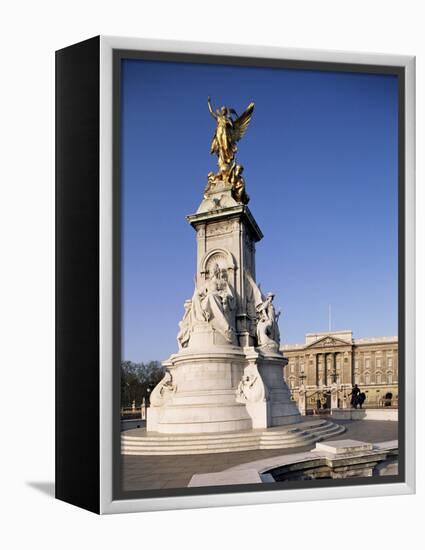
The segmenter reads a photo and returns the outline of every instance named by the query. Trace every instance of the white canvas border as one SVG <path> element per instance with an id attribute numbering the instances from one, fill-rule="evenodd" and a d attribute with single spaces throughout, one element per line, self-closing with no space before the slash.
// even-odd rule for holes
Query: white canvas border
<path id="1" fill-rule="evenodd" d="M 101 36 L 100 41 L 100 260 L 99 268 L 100 298 L 100 507 L 101 513 L 117 513 L 253 504 L 408 494 L 414 493 L 415 487 L 415 58 L 410 56 L 302 49 L 291 49 L 265 46 L 171 41 Z M 276 491 L 258 491 L 239 493 L 235 489 L 235 493 L 122 500 L 113 500 L 113 437 L 112 432 L 113 378 L 112 374 L 113 354 L 112 346 L 113 338 L 112 310 L 113 300 L 112 274 L 113 262 L 112 250 L 113 234 L 112 224 L 113 216 L 113 96 L 113 49 L 234 56 L 377 65 L 395 65 L 405 67 L 406 86 L 405 103 L 406 132 L 405 139 L 405 187 L 406 321 L 405 418 L 406 482 L 402 483 L 323 488 L 312 488 Z"/>

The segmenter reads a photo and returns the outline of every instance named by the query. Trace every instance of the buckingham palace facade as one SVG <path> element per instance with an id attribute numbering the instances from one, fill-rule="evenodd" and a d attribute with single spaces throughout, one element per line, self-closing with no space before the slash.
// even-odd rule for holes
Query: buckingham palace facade
<path id="1" fill-rule="evenodd" d="M 398 394 L 398 337 L 354 338 L 352 331 L 309 333 L 305 335 L 305 342 L 301 344 L 291 344 L 283 345 L 281 350 L 289 362 L 284 369 L 284 376 L 294 399 L 298 401 L 300 385 L 305 392 L 308 408 L 313 410 L 320 399 L 326 408 L 326 396 L 330 395 L 332 389 L 338 394 L 338 407 L 349 407 L 351 387 L 356 383 L 366 395 L 365 407 L 397 406 Z"/>

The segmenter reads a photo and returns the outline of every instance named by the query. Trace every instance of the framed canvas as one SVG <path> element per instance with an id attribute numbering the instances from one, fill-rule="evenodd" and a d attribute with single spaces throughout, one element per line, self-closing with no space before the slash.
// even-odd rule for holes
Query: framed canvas
<path id="1" fill-rule="evenodd" d="M 413 493 L 415 485 L 414 297 L 414 58 L 406 56 L 148 40 L 100 36 L 56 51 L 56 497 L 97 513 L 107 513 Z"/>

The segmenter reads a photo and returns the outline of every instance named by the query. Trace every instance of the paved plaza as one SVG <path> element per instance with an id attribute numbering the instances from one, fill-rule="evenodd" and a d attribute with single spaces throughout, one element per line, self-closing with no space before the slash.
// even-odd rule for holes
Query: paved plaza
<path id="1" fill-rule="evenodd" d="M 244 463 L 276 456 L 308 451 L 313 448 L 315 444 L 291 449 L 280 449 L 207 454 L 203 455 L 153 456 L 122 456 L 123 474 L 123 487 L 124 491 L 175 488 L 186 487 L 194 474 L 214 472 L 218 472 Z M 345 426 L 347 432 L 328 439 L 351 439 L 375 443 L 398 439 L 398 422 L 384 421 L 346 421 L 340 420 L 335 423 Z"/>

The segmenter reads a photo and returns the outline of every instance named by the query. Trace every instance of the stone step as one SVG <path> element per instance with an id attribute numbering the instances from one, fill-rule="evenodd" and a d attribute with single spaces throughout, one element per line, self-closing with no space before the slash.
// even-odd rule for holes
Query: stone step
<path id="1" fill-rule="evenodd" d="M 122 454 L 129 455 L 183 455 L 217 453 L 270 449 L 282 449 L 309 445 L 345 431 L 345 427 L 326 421 L 317 421 L 308 423 L 302 423 L 304 430 L 299 430 L 297 425 L 286 428 L 273 428 L 266 430 L 257 430 L 232 433 L 210 434 L 164 435 L 160 434 L 147 436 L 143 430 L 137 430 L 137 435 L 129 436 L 127 431 L 122 437 Z"/>
<path id="2" fill-rule="evenodd" d="M 156 438 L 150 437 L 122 437 L 122 441 L 123 441 L 129 444 L 133 444 L 141 441 L 147 445 L 151 443 L 156 444 L 160 441 L 166 444 L 189 444 L 193 442 L 212 442 L 217 441 L 226 442 L 251 440 L 256 441 L 260 440 L 261 434 L 245 435 L 243 437 L 227 438 L 222 438 L 217 434 L 213 437 L 206 438 L 201 435 L 194 434 L 192 437 L 188 437 L 182 438 L 178 437 L 172 438 L 165 438 L 160 435 Z"/>
<path id="3" fill-rule="evenodd" d="M 224 446 L 216 447 L 207 446 L 206 448 L 196 447 L 187 448 L 187 446 L 175 447 L 169 449 L 161 447 L 153 448 L 149 449 L 145 448 L 138 449 L 123 447 L 123 454 L 130 455 L 147 455 L 151 456 L 170 455 L 184 455 L 218 453 L 250 451 L 257 450 L 271 450 L 301 447 L 312 444 L 325 438 L 319 435 L 307 440 L 302 440 L 304 439 L 273 445 L 264 445 L 260 444 L 252 445 Z M 334 435 L 333 433 L 329 435 Z"/>
<path id="4" fill-rule="evenodd" d="M 183 446 L 181 442 L 164 442 L 160 441 L 147 443 L 143 442 L 130 442 L 124 441 L 123 444 L 126 448 L 157 448 L 160 444 L 162 449 L 171 448 L 189 448 L 193 447 L 202 448 L 224 447 L 237 447 L 243 445 L 258 445 L 291 444 L 295 442 L 308 440 L 314 437 L 314 434 L 309 434 L 308 436 L 298 437 L 287 439 L 268 441 L 264 441 L 260 438 L 247 439 L 236 441 L 224 441 L 216 440 L 207 442 L 203 441 L 198 441 L 186 442 Z M 321 433 L 316 435 L 322 435 L 322 431 Z"/>
<path id="5" fill-rule="evenodd" d="M 156 448 L 160 446 L 164 449 L 169 448 L 200 448 L 215 447 L 219 446 L 234 447 L 242 445 L 255 445 L 260 443 L 260 438 L 246 439 L 238 441 L 224 441 L 216 440 L 207 442 L 205 441 L 198 441 L 186 442 L 183 444 L 180 442 L 165 442 L 161 441 L 145 443 L 147 442 L 123 442 L 123 445 L 128 448 Z"/>
<path id="6" fill-rule="evenodd" d="M 308 430 L 329 424 L 327 420 L 319 420 L 312 422 L 305 422 L 288 427 L 282 426 L 270 428 L 266 430 L 261 429 L 246 431 L 213 433 L 171 434 L 161 434 L 163 433 L 148 434 L 144 431 L 143 441 L 153 441 L 157 442 L 159 438 L 163 441 L 185 441 L 217 439 L 244 439 L 247 437 L 256 437 L 260 436 L 265 437 L 281 437 L 285 435 L 290 436 L 295 433 L 303 433 Z M 128 430 L 122 436 L 122 440 L 141 439 L 140 429 L 136 430 Z"/>
<path id="7" fill-rule="evenodd" d="M 202 450 L 196 449 L 188 451 L 187 449 L 181 450 L 173 449 L 172 452 L 169 452 L 161 450 L 140 450 L 136 451 L 123 449 L 122 454 L 129 456 L 146 456 L 185 455 L 212 454 L 218 453 L 235 452 L 235 448 L 230 448 L 228 449 L 225 448 L 221 449 L 214 449 Z M 260 450 L 251 446 L 242 447 L 242 446 L 236 450 L 239 452 L 245 451 Z"/>
<path id="8" fill-rule="evenodd" d="M 317 433 L 324 432 L 335 429 L 333 425 L 328 426 L 322 426 L 315 428 L 305 430 L 297 434 L 293 434 L 290 436 L 284 436 L 284 437 L 277 435 L 262 434 L 261 438 L 263 442 L 264 441 L 268 441 L 279 440 L 284 438 L 295 437 L 307 437 L 311 434 Z"/>
<path id="9" fill-rule="evenodd" d="M 267 438 L 291 438 L 295 436 L 302 436 L 313 431 L 327 429 L 330 427 L 337 427 L 339 425 L 326 421 L 313 424 L 301 425 L 303 429 L 297 427 L 288 429 L 284 427 L 251 430 L 247 431 L 229 432 L 199 433 L 178 434 L 148 433 L 142 428 L 126 431 L 122 433 L 122 439 L 127 440 L 138 441 L 142 440 L 147 442 L 150 441 L 177 441 L 184 442 L 206 440 L 204 441 L 220 439 L 221 441 L 226 440 L 240 440 L 248 438 L 256 438 L 260 437 Z"/>
<path id="10" fill-rule="evenodd" d="M 122 441 L 127 447 L 136 446 L 142 446 L 144 447 L 157 446 L 159 442 L 165 446 L 178 446 L 183 444 L 188 446 L 193 445 L 213 445 L 217 443 L 221 445 L 228 444 L 231 446 L 241 444 L 241 442 L 250 443 L 260 442 L 265 444 L 282 443 L 307 439 L 313 436 L 313 434 L 320 434 L 335 430 L 334 426 L 321 426 L 315 429 L 298 432 L 278 434 L 279 433 L 269 434 L 263 432 L 257 433 L 245 433 L 234 438 L 223 438 L 218 435 L 206 437 L 200 435 L 196 436 L 182 438 L 178 437 L 174 438 L 164 438 L 160 436 L 155 438 L 138 437 L 140 438 L 123 436 Z"/>
<path id="11" fill-rule="evenodd" d="M 221 439 L 219 438 L 206 440 L 202 438 L 195 438 L 191 440 L 180 441 L 164 440 L 161 439 L 145 441 L 144 437 L 137 440 L 134 438 L 123 439 L 122 443 L 129 447 L 147 447 L 156 446 L 159 444 L 166 446 L 179 446 L 184 445 L 188 446 L 193 445 L 213 445 L 217 444 L 224 445 L 237 445 L 245 443 L 247 444 L 259 442 L 272 444 L 275 443 L 284 443 L 294 441 L 302 440 L 310 438 L 313 434 L 308 433 L 304 434 L 283 437 L 265 438 L 261 436 L 237 438 L 233 439 Z M 328 430 L 321 430 L 316 433 L 327 433 Z"/>
<path id="12" fill-rule="evenodd" d="M 324 431 L 311 434 L 307 437 L 300 439 L 296 440 L 297 445 L 293 444 L 287 446 L 285 441 L 285 448 L 293 446 L 308 445 L 312 443 L 320 441 L 333 436 L 344 432 L 346 428 L 341 428 L 339 429 L 332 429 Z M 277 441 L 275 442 L 264 442 L 262 441 L 260 445 L 261 449 L 275 449 L 282 448 L 282 442 Z"/>

